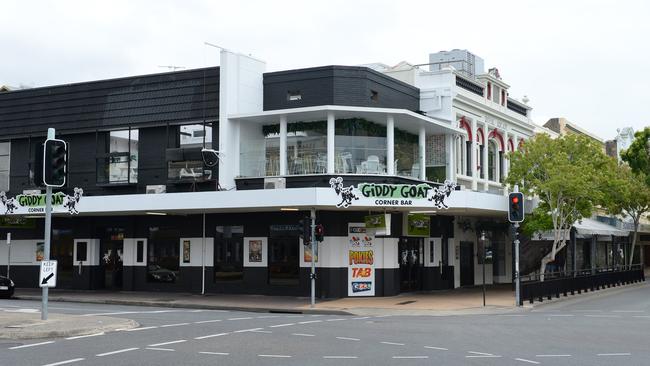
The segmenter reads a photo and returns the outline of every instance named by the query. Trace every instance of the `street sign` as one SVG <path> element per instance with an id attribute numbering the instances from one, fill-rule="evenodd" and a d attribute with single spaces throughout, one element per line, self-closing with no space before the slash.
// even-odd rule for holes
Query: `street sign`
<path id="1" fill-rule="evenodd" d="M 52 287 L 52 288 L 56 287 L 57 273 L 57 260 L 43 260 L 41 262 L 39 280 L 39 286 L 42 287 Z"/>

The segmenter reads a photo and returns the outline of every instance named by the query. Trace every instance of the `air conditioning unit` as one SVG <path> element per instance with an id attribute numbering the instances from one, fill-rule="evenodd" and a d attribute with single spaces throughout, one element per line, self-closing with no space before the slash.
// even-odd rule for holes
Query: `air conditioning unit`
<path id="1" fill-rule="evenodd" d="M 23 190 L 22 194 L 25 195 L 40 195 L 42 193 L 41 190 L 35 189 L 30 189 L 26 190 Z"/>
<path id="2" fill-rule="evenodd" d="M 286 178 L 265 178 L 264 181 L 264 189 L 285 189 L 286 187 Z"/>
<path id="3" fill-rule="evenodd" d="M 146 188 L 146 194 L 157 194 L 166 193 L 166 186 L 164 185 L 147 185 Z"/>

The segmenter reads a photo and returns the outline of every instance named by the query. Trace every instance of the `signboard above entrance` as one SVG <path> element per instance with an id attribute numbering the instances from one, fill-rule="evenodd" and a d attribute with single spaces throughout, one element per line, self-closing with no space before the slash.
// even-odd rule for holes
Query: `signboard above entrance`
<path id="1" fill-rule="evenodd" d="M 13 214 L 17 215 L 26 214 L 45 214 L 46 194 L 22 194 L 12 198 L 8 198 L 5 192 L 0 192 L 0 215 L 8 215 Z M 83 190 L 80 188 L 74 188 L 74 193 L 72 196 L 59 192 L 52 195 L 52 212 L 64 213 L 67 212 L 71 214 L 79 214 L 77 206 L 83 195 Z"/>
<path id="2" fill-rule="evenodd" d="M 420 207 L 427 206 L 440 209 L 447 209 L 448 207 L 445 201 L 455 189 L 457 185 L 450 181 L 446 181 L 443 185 L 435 187 L 425 183 L 413 184 L 360 183 L 356 187 L 352 185 L 345 187 L 342 177 L 338 177 L 329 179 L 329 184 L 339 198 L 340 201 L 336 204 L 336 208 L 347 208 L 354 205 L 359 201 L 358 204 L 364 206 L 393 207 Z"/>

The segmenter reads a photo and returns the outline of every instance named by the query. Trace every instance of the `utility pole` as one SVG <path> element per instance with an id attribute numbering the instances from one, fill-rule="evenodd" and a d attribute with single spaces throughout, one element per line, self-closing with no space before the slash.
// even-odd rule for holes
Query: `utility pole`
<path id="1" fill-rule="evenodd" d="M 50 259 L 51 224 L 52 208 L 52 188 L 50 185 L 46 185 L 46 198 L 44 244 L 44 261 L 49 261 Z M 48 320 L 48 304 L 49 288 L 45 285 L 42 289 L 42 303 L 41 320 Z M 47 139 L 55 139 L 55 128 L 48 128 Z M 49 164 L 49 162 L 44 161 L 43 167 L 45 164 Z M 45 160 L 44 157 L 35 157 Z"/>

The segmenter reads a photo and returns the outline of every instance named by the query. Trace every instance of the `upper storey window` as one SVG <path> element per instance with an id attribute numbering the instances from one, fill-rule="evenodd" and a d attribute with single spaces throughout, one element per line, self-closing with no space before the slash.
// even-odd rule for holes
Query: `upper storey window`
<path id="1" fill-rule="evenodd" d="M 137 183 L 138 179 L 138 152 L 139 132 L 136 128 L 127 130 L 111 131 L 104 134 L 104 153 L 98 154 L 97 163 L 97 182 L 101 184 L 120 184 Z"/>
<path id="2" fill-rule="evenodd" d="M 387 143 L 386 136 L 386 127 L 366 120 L 353 118 L 354 119 L 344 119 L 336 121 L 335 135 L 335 169 L 337 173 L 370 174 L 386 174 Z"/>
<path id="3" fill-rule="evenodd" d="M 10 166 L 10 151 L 11 149 L 10 142 L 4 142 L 0 144 L 0 191 L 8 191 L 10 188 L 9 180 Z"/>

